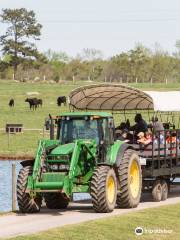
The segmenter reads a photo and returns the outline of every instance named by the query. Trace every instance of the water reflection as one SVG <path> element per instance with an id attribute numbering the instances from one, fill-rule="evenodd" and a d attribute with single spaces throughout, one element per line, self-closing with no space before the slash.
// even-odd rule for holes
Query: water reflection
<path id="1" fill-rule="evenodd" d="M 0 159 L 0 212 L 2 212 L 11 211 L 12 199 L 12 163 L 14 163 L 14 161 L 1 161 Z M 16 174 L 17 176 L 20 169 L 20 166 L 21 168 L 20 162 L 16 161 Z"/>

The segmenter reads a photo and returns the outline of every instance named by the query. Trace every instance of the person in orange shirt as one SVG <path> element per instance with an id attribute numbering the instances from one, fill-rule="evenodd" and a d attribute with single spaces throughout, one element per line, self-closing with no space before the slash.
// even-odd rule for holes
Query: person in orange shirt
<path id="1" fill-rule="evenodd" d="M 176 143 L 176 133 L 169 134 L 171 133 L 169 132 L 167 132 L 166 139 L 166 143 L 168 144 L 172 143 Z"/>

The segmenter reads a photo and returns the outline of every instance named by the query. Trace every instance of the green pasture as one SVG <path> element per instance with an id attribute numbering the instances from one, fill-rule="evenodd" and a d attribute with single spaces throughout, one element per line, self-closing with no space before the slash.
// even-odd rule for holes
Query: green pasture
<path id="1" fill-rule="evenodd" d="M 169 84 L 161 83 L 153 83 L 155 84 L 147 83 L 130 83 L 129 85 L 134 87 L 137 88 L 145 90 L 163 91 L 172 91 L 170 90 L 179 91 L 180 89 L 180 83 L 167 83 Z"/>
<path id="2" fill-rule="evenodd" d="M 0 83 L 0 126 L 3 130 L 0 131 L 0 156 L 6 155 L 4 156 L 34 155 L 36 148 L 38 139 L 43 138 L 43 127 L 45 118 L 48 117 L 49 113 L 52 115 L 56 115 L 60 114 L 65 111 L 69 111 L 68 107 L 63 106 L 59 107 L 57 106 L 56 101 L 57 97 L 63 95 L 68 96 L 71 90 L 80 86 L 84 85 L 93 84 L 85 81 L 83 82 L 76 82 L 74 85 L 72 82 L 48 84 L 49 83 L 20 83 L 11 81 L 1 80 Z M 152 85 L 148 84 L 130 84 L 134 87 L 143 89 L 162 90 L 180 90 L 180 84 L 169 84 L 171 85 L 156 84 Z M 21 134 L 10 135 L 8 140 L 8 136 L 5 132 L 5 127 L 6 123 L 22 123 L 25 129 L 40 129 L 37 131 L 25 131 Z M 40 93 L 36 97 L 43 99 L 43 107 L 38 109 L 35 111 L 29 110 L 29 104 L 25 102 L 29 92 L 36 92 Z M 115 120 L 117 125 L 120 122 L 125 120 L 124 113 L 120 115 L 114 115 Z M 9 108 L 8 103 L 10 98 L 15 98 L 15 108 Z M 133 113 L 125 115 L 133 124 L 133 119 L 136 112 L 131 112 Z M 150 117 L 147 113 L 143 113 L 143 117 L 148 121 Z M 45 134 L 45 137 L 48 137 L 48 134 Z"/>
<path id="3" fill-rule="evenodd" d="M 175 205 L 164 206 L 159 208 L 147 209 L 145 210 L 114 217 L 108 217 L 100 220 L 92 221 L 87 222 L 79 224 L 57 228 L 43 232 L 42 233 L 24 236 L 20 236 L 15 238 L 10 238 L 13 240 L 52 240 L 50 239 L 59 240 L 111 240 L 152 240 L 180 240 L 180 224 L 179 220 L 180 210 L 180 203 Z M 144 234 L 138 236 L 135 234 L 135 230 L 138 226 L 144 229 Z"/>

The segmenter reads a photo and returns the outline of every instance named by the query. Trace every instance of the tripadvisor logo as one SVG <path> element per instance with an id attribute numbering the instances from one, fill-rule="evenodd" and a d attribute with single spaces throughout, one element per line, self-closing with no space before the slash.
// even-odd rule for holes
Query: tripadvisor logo
<path id="1" fill-rule="evenodd" d="M 170 234 L 174 231 L 173 230 L 169 229 L 149 229 L 140 227 L 136 227 L 135 229 L 135 233 L 138 237 L 139 236 L 143 234 Z"/>
<path id="2" fill-rule="evenodd" d="M 143 232 L 144 232 L 142 227 L 137 227 L 135 230 L 135 234 L 138 235 L 138 236 L 143 234 Z"/>

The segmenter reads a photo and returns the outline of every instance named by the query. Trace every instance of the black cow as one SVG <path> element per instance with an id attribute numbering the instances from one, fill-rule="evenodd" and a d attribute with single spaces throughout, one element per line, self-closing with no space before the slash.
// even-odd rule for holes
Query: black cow
<path id="1" fill-rule="evenodd" d="M 41 106 L 42 108 L 43 103 L 42 99 L 37 99 L 37 103 L 38 107 Z"/>
<path id="2" fill-rule="evenodd" d="M 38 105 L 38 99 L 36 98 L 28 98 L 24 101 L 26 102 L 30 103 L 29 104 L 30 109 L 36 110 Z"/>
<path id="3" fill-rule="evenodd" d="M 59 96 L 57 99 L 57 105 L 60 106 L 61 106 L 62 102 L 63 103 L 65 107 L 66 105 L 66 96 Z"/>
<path id="4" fill-rule="evenodd" d="M 15 101 L 14 103 L 14 99 L 10 99 L 9 103 L 9 107 L 14 107 Z"/>

